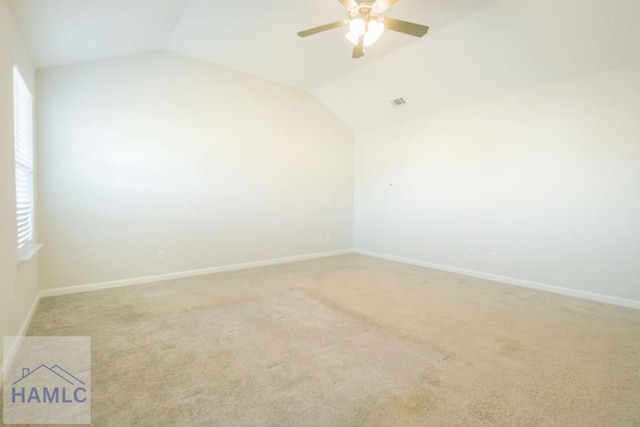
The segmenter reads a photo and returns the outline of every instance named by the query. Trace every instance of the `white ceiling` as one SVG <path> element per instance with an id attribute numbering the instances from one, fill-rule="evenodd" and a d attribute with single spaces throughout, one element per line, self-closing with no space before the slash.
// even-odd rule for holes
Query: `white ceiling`
<path id="1" fill-rule="evenodd" d="M 352 45 L 344 38 L 345 29 L 337 29 L 303 39 L 295 35 L 301 30 L 345 19 L 347 12 L 337 0 L 230 0 L 226 1 L 198 0 L 8 0 L 36 67 L 50 67 L 162 49 L 166 49 L 216 63 L 220 65 L 307 90 L 312 89 L 352 70 L 401 46 L 418 41 L 415 37 L 389 31 L 382 40 L 368 51 L 366 57 L 356 61 L 351 58 Z M 431 1 L 415 0 L 402 0 L 390 10 L 389 16 L 431 24 L 452 19 L 474 5 L 476 0 Z M 447 7 L 438 7 L 435 15 L 429 6 L 441 2 Z"/>
<path id="2" fill-rule="evenodd" d="M 9 0 L 9 4 L 35 66 L 39 68 L 70 64 L 162 49 L 164 49 L 184 11 L 189 0 Z"/>
<path id="3" fill-rule="evenodd" d="M 338 29 L 303 39 L 296 37 L 297 31 L 345 18 L 345 9 L 336 0 L 28 0 L 8 0 L 35 66 L 50 67 L 164 49 L 188 55 L 240 71 L 310 91 L 353 129 L 359 130 L 431 111 L 640 61 L 640 0 L 401 0 L 387 12 L 388 16 L 429 25 L 432 29 L 422 40 L 388 30 L 361 60 L 351 60 L 351 46 L 344 37 L 345 29 Z M 403 107 L 393 108 L 388 100 L 402 96 L 409 102 Z"/>
<path id="4" fill-rule="evenodd" d="M 358 130 L 455 106 L 622 66 L 640 61 L 640 0 L 496 0 L 444 27 L 434 28 L 423 42 L 408 45 L 313 90 L 314 95 L 354 130 Z M 398 108 L 392 106 L 388 101 L 403 96 L 408 104 Z"/>

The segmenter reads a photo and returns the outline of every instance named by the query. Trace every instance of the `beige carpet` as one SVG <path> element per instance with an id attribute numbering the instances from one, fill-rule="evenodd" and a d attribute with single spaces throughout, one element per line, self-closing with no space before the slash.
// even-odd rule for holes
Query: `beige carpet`
<path id="1" fill-rule="evenodd" d="M 92 337 L 92 417 L 95 425 L 126 426 L 196 425 L 243 426 L 529 426 L 640 426 L 640 312 L 356 255 L 343 256 L 120 289 L 43 299 L 31 325 L 30 335 L 88 335 Z"/>

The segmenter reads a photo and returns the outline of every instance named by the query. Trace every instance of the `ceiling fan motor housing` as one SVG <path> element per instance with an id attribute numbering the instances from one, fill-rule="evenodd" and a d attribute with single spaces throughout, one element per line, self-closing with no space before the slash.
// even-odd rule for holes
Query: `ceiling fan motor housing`
<path id="1" fill-rule="evenodd" d="M 367 17 L 376 18 L 384 11 L 378 6 L 374 3 L 370 3 L 361 3 L 356 6 L 352 7 L 348 9 L 349 15 L 349 19 L 353 19 L 359 17 Z"/>

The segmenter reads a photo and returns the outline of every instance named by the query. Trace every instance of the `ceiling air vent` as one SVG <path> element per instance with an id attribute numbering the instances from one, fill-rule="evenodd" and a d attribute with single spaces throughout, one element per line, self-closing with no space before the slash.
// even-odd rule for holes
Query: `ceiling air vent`
<path id="1" fill-rule="evenodd" d="M 401 106 L 405 104 L 406 104 L 406 100 L 404 98 L 400 97 L 401 98 L 394 99 L 391 101 L 392 105 L 396 106 L 397 107 Z"/>

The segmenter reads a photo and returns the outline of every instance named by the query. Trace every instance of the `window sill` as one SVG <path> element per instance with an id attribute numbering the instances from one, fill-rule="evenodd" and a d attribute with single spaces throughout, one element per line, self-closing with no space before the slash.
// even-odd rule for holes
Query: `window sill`
<path id="1" fill-rule="evenodd" d="M 44 245 L 36 243 L 32 243 L 19 250 L 18 257 L 18 264 L 21 264 L 30 261 L 39 251 Z"/>

